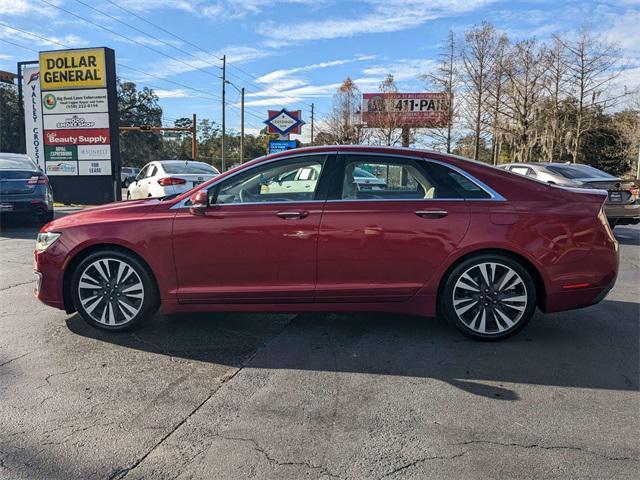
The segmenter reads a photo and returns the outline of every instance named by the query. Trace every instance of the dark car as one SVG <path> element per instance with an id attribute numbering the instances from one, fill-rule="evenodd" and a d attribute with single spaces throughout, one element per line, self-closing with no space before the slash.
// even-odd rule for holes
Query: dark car
<path id="1" fill-rule="evenodd" d="M 537 179 L 552 184 L 568 187 L 586 188 L 606 190 L 609 194 L 605 206 L 605 213 L 612 227 L 619 225 L 640 224 L 640 205 L 638 181 L 623 180 L 591 166 L 582 164 L 554 163 L 513 163 L 499 166 L 511 172 Z"/>
<path id="2" fill-rule="evenodd" d="M 600 190 L 566 189 L 522 177 L 476 162 L 433 152 L 395 148 L 352 146 L 328 146 L 291 150 L 250 161 L 176 196 L 114 203 L 56 219 L 41 230 L 36 245 L 37 298 L 49 305 L 78 313 L 91 325 L 112 331 L 131 328 L 160 308 L 165 313 L 214 311 L 271 312 L 380 312 L 443 316 L 464 333 L 475 338 L 493 340 L 510 336 L 524 327 L 538 307 L 547 313 L 584 307 L 601 301 L 614 284 L 618 268 L 618 246 L 602 210 L 607 194 Z M 361 190 L 351 176 L 356 171 L 389 172 L 389 182 L 377 189 Z M 277 181 L 293 173 L 318 171 L 318 180 L 294 181 L 286 191 Z"/>
<path id="3" fill-rule="evenodd" d="M 47 223 L 53 219 L 53 196 L 47 175 L 33 162 L 29 156 L 21 154 L 0 153 L 0 217 L 4 220 L 8 217 L 14 217 L 18 219 L 28 219 L 41 224 Z"/>

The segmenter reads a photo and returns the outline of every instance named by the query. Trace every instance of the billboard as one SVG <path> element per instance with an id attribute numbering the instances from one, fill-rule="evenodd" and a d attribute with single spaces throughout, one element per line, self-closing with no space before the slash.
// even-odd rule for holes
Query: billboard
<path id="1" fill-rule="evenodd" d="M 431 128 L 446 127 L 449 121 L 449 101 L 447 93 L 398 93 L 363 93 L 362 112 L 362 121 L 369 127 L 376 127 L 393 125 L 399 127 Z"/>
<path id="2" fill-rule="evenodd" d="M 117 106 L 115 78 L 115 56 L 113 50 L 106 48 L 89 48 L 68 50 L 40 52 L 39 59 L 45 172 L 50 176 L 56 200 L 66 203 L 103 203 L 121 199 L 119 172 L 120 168 Z"/>
<path id="3" fill-rule="evenodd" d="M 41 103 L 40 74 L 39 66 L 35 66 L 22 68 L 22 84 L 26 147 L 26 153 L 44 170 L 43 136 L 42 111 Z"/>

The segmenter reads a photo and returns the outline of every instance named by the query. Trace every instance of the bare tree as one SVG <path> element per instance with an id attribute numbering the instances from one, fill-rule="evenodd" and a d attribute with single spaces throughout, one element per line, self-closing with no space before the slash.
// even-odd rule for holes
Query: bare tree
<path id="1" fill-rule="evenodd" d="M 478 160 L 480 149 L 480 140 L 487 122 L 487 116 L 489 111 L 487 100 L 494 57 L 494 51 L 496 47 L 496 33 L 494 27 L 487 22 L 483 23 L 465 34 L 465 43 L 461 50 L 462 66 L 465 79 L 465 103 L 468 114 L 469 126 L 474 133 L 474 159 Z"/>
<path id="2" fill-rule="evenodd" d="M 443 128 L 439 128 L 429 129 L 427 135 L 434 139 L 436 145 L 444 145 L 447 153 L 451 153 L 453 137 L 453 125 L 456 114 L 456 106 L 454 103 L 454 96 L 460 85 L 461 77 L 460 79 L 459 62 L 456 40 L 454 32 L 450 30 L 447 37 L 447 42 L 443 47 L 439 57 L 439 62 L 434 72 L 423 76 L 429 86 L 434 88 L 441 92 L 445 93 L 447 98 L 445 107 L 448 111 L 448 119 L 447 126 Z"/>
<path id="3" fill-rule="evenodd" d="M 379 90 L 385 100 L 381 106 L 383 110 L 376 115 L 375 127 L 372 132 L 372 137 L 375 143 L 389 146 L 396 145 L 402 141 L 402 129 L 396 114 L 395 101 L 393 98 L 384 98 L 389 94 L 394 94 L 398 92 L 393 75 L 388 74 L 384 80 L 380 83 Z"/>
<path id="4" fill-rule="evenodd" d="M 597 111 L 597 107 L 605 105 L 613 99 L 604 94 L 608 85 L 620 72 L 615 69 L 619 56 L 619 51 L 614 45 L 598 40 L 597 36 L 585 27 L 575 41 L 565 41 L 559 37 L 555 38 L 566 48 L 569 58 L 567 63 L 568 73 L 568 84 L 572 95 L 576 101 L 575 114 L 576 118 L 575 127 L 570 138 L 570 151 L 573 163 L 577 162 L 582 137 L 592 126 L 592 121 Z"/>
<path id="5" fill-rule="evenodd" d="M 366 133 L 361 124 L 361 95 L 360 91 L 351 78 L 347 78 L 343 82 L 334 95 L 332 109 L 325 121 L 318 135 L 324 142 L 336 144 L 359 144 L 364 142 Z"/>
<path id="6" fill-rule="evenodd" d="M 509 129 L 512 140 L 514 160 L 526 162 L 531 161 L 532 150 L 538 141 L 538 137 L 535 127 L 540 108 L 540 100 L 544 94 L 544 82 L 547 66 L 545 59 L 547 52 L 545 45 L 540 45 L 533 39 L 516 42 L 511 55 L 511 65 L 507 72 L 507 79 L 506 101 L 502 102 L 503 112 L 509 120 Z"/>
<path id="7" fill-rule="evenodd" d="M 493 67 L 490 77 L 490 86 L 488 92 L 490 97 L 490 116 L 489 120 L 491 124 L 492 136 L 491 153 L 492 163 L 497 166 L 500 155 L 504 126 L 503 104 L 505 93 L 505 86 L 509 78 L 510 66 L 510 43 L 507 35 L 501 35 L 496 44 L 496 47 L 493 52 L 493 59 L 492 63 Z"/>
<path id="8" fill-rule="evenodd" d="M 545 159 L 550 162 L 560 158 L 563 152 L 562 129 L 563 114 L 561 108 L 561 102 L 566 97 L 567 79 L 567 52 L 565 46 L 558 38 L 554 38 L 552 44 L 548 49 L 546 59 L 547 66 L 544 84 L 547 98 L 545 100 L 545 110 L 541 127 L 543 131 L 543 135 L 541 143 L 542 153 Z"/>

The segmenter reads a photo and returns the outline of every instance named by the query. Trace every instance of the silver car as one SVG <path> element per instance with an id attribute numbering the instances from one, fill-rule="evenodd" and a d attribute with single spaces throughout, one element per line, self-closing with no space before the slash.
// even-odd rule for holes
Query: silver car
<path id="1" fill-rule="evenodd" d="M 514 173 L 534 178 L 550 184 L 568 187 L 589 188 L 608 190 L 608 198 L 605 204 L 605 212 L 611 226 L 640 223 L 640 207 L 638 182 L 630 180 L 623 180 L 591 166 L 582 164 L 558 163 L 511 163 L 502 165 L 498 167 Z"/>

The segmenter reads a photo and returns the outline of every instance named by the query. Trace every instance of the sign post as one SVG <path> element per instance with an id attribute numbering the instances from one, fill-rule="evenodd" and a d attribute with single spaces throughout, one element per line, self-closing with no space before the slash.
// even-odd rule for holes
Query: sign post
<path id="1" fill-rule="evenodd" d="M 106 48 L 68 50 L 39 52 L 42 122 L 44 132 L 44 168 L 52 184 L 55 200 L 64 203 L 101 204 L 121 199 L 119 138 L 115 70 L 115 55 L 113 50 Z"/>

